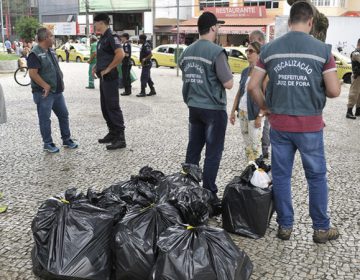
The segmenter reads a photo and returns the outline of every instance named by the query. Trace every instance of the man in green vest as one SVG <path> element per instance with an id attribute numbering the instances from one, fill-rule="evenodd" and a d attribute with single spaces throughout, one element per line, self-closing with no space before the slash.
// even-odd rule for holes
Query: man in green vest
<path id="1" fill-rule="evenodd" d="M 189 139 L 186 156 L 186 163 L 198 165 L 200 160 L 201 152 L 206 143 L 206 149 L 203 173 L 203 187 L 209 189 L 212 193 L 212 202 L 215 216 L 220 213 L 220 203 L 217 193 L 216 179 L 223 151 L 226 128 L 227 124 L 226 101 L 226 89 L 231 89 L 233 86 L 233 77 L 227 61 L 227 55 L 224 49 L 214 43 L 217 36 L 219 25 L 224 21 L 218 21 L 215 15 L 209 12 L 205 12 L 198 18 L 198 30 L 200 35 L 200 39 L 188 47 L 183 53 L 178 62 L 183 74 L 183 98 L 189 109 Z"/>
<path id="2" fill-rule="evenodd" d="M 53 111 L 58 118 L 63 146 L 67 148 L 74 149 L 79 145 L 72 140 L 69 127 L 69 115 L 63 94 L 64 89 L 63 74 L 60 68 L 54 51 L 52 48 L 54 37 L 51 31 L 46 28 L 38 28 L 37 35 L 38 43 L 32 50 L 28 58 L 28 62 L 29 73 L 31 80 L 31 85 L 34 101 L 37 106 L 40 130 L 44 144 L 43 149 L 50 153 L 55 153 L 59 152 L 59 148 L 54 144 L 51 134 L 51 112 Z"/>
<path id="3" fill-rule="evenodd" d="M 90 39 L 90 57 L 88 61 L 89 65 L 88 76 L 88 80 L 89 82 L 87 87 L 85 88 L 89 89 L 93 89 L 95 88 L 94 83 L 94 75 L 93 77 L 92 71 L 94 67 L 96 64 L 96 56 L 97 42 L 97 38 L 94 34 Z"/>

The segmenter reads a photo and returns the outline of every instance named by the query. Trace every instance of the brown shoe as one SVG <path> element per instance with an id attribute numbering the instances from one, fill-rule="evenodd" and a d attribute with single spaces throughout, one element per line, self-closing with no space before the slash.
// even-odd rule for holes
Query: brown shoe
<path id="1" fill-rule="evenodd" d="M 279 226 L 278 230 L 277 235 L 278 238 L 284 240 L 289 240 L 292 232 L 292 228 L 284 228 L 280 226 Z"/>
<path id="2" fill-rule="evenodd" d="M 336 228 L 331 228 L 327 230 L 314 230 L 313 239 L 314 242 L 317 243 L 325 243 L 328 241 L 332 240 L 336 240 L 339 236 L 340 235 L 338 229 Z"/>

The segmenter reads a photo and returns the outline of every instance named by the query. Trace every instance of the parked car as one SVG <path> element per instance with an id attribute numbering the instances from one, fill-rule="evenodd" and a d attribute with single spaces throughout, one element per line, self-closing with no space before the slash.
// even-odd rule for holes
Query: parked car
<path id="1" fill-rule="evenodd" d="M 152 52 L 153 55 L 151 59 L 154 67 L 165 66 L 173 68 L 176 67 L 175 54 L 177 46 L 176 44 L 168 44 L 166 45 L 161 45 L 155 48 Z M 186 45 L 179 45 L 179 57 L 186 48 Z"/>
<path id="2" fill-rule="evenodd" d="M 136 44 L 132 44 L 131 47 L 132 47 L 131 52 L 132 50 L 131 61 L 132 65 L 135 66 L 135 65 L 137 66 L 141 65 L 140 58 L 140 51 L 141 47 L 140 46 Z"/>
<path id="3" fill-rule="evenodd" d="M 241 46 L 237 47 L 225 47 L 225 49 L 228 55 L 228 60 L 230 68 L 233 74 L 234 73 L 242 73 L 242 72 L 245 68 L 249 66 L 249 64 L 247 60 L 247 56 L 245 52 L 245 50 L 248 48 Z"/>
<path id="4" fill-rule="evenodd" d="M 85 62 L 89 60 L 90 56 L 90 48 L 83 44 L 79 44 L 73 43 L 71 44 L 70 45 L 70 53 L 69 60 L 72 61 L 81 62 Z M 56 54 L 60 62 L 61 61 L 66 61 L 65 45 L 63 45 L 56 49 Z"/>
<path id="5" fill-rule="evenodd" d="M 343 80 L 344 83 L 351 84 L 352 67 L 350 58 L 336 51 L 332 51 L 336 64 L 337 68 L 337 75 L 339 79 L 339 80 Z"/>

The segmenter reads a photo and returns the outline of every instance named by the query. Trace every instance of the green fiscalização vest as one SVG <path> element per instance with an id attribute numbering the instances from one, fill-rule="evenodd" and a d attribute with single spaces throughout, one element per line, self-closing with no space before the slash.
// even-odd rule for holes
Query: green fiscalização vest
<path id="1" fill-rule="evenodd" d="M 179 60 L 179 66 L 182 71 L 183 87 L 182 92 L 184 101 L 189 107 L 193 107 L 205 109 L 220 110 L 226 110 L 226 106 L 227 102 L 225 89 L 220 81 L 217 77 L 215 69 L 215 62 L 219 54 L 222 52 L 226 53 L 223 48 L 207 40 L 200 39 L 185 49 Z"/>
<path id="2" fill-rule="evenodd" d="M 60 75 L 62 83 L 62 88 L 64 88 L 63 79 L 63 74 L 57 62 L 56 57 L 52 49 L 46 51 L 37 45 L 30 51 L 35 54 L 40 62 L 41 66 L 38 72 L 42 79 L 51 86 L 51 92 L 54 93 L 57 91 L 57 72 Z M 43 88 L 37 84 L 32 80 L 31 81 L 32 92 L 42 92 Z"/>

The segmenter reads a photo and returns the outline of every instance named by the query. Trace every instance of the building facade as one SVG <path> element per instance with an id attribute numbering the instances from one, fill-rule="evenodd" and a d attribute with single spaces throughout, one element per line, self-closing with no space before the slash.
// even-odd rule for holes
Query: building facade
<path id="1" fill-rule="evenodd" d="M 197 29 L 197 18 L 205 11 L 213 12 L 218 18 L 224 20 L 226 24 L 220 25 L 218 43 L 224 46 L 237 46 L 246 44 L 250 33 L 255 30 L 260 30 L 266 34 L 268 41 L 274 38 L 275 17 L 281 15 L 287 14 L 290 8 L 286 1 L 270 0 L 265 1 L 253 0 L 193 0 L 193 18 L 181 23 L 181 31 L 185 38 L 185 43 L 189 44 L 198 38 Z"/>

